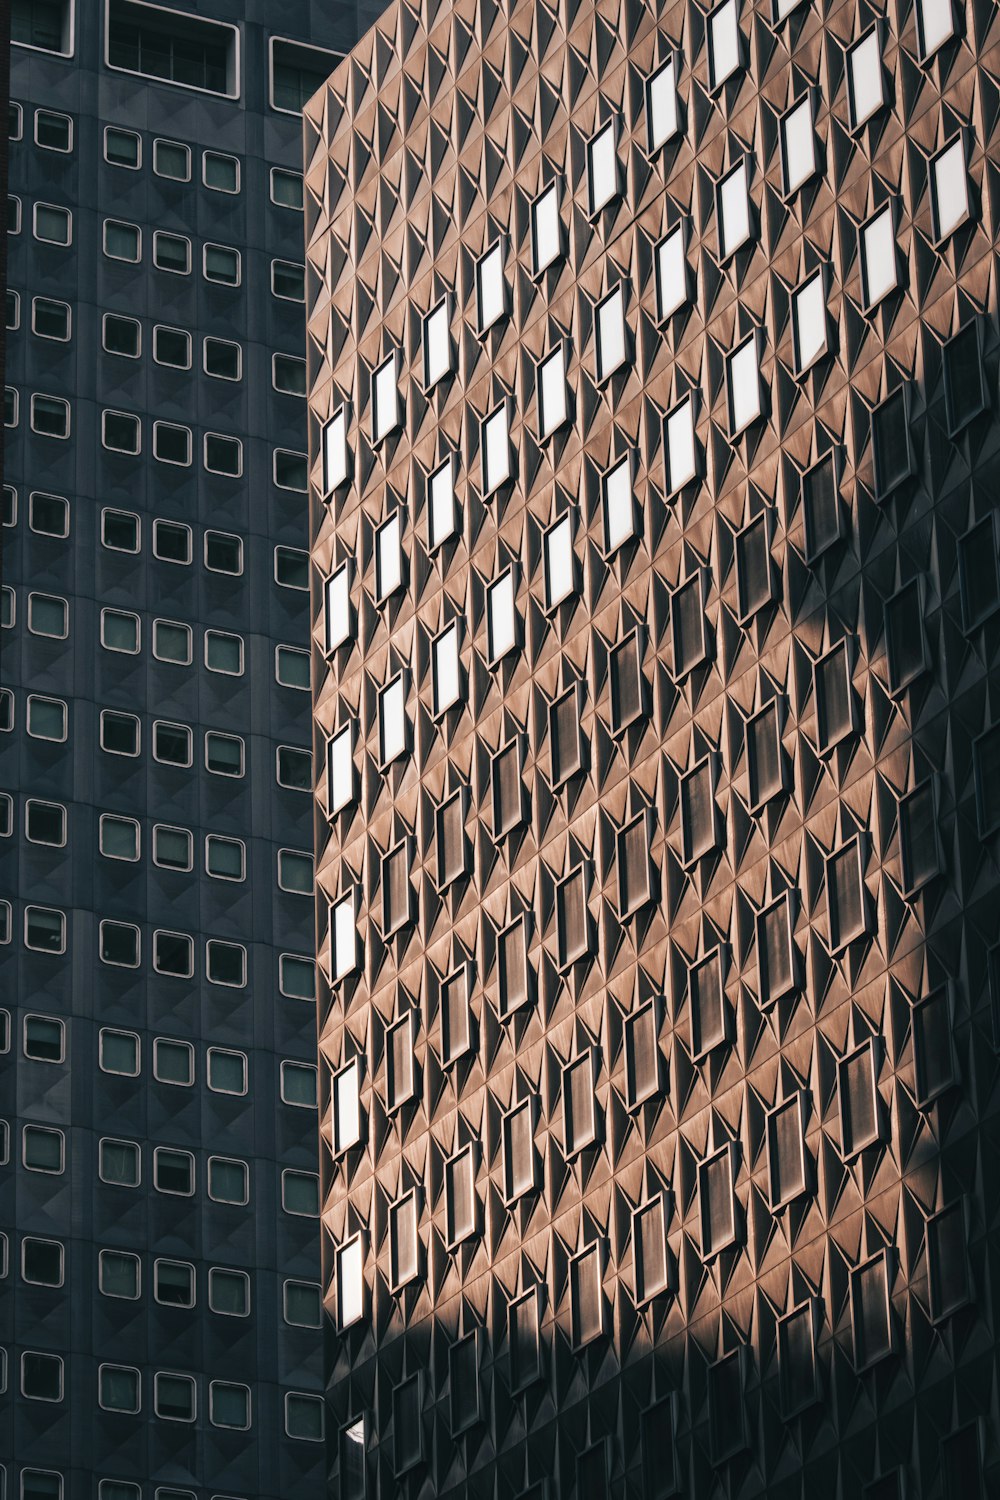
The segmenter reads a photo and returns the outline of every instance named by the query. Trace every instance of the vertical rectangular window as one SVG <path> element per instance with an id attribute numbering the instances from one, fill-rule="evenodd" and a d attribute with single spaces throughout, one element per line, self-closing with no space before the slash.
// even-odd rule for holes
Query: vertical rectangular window
<path id="1" fill-rule="evenodd" d="M 677 92 L 677 69 L 675 57 L 671 55 L 667 60 L 648 80 L 646 86 L 647 133 L 648 149 L 651 154 L 659 150 L 677 134 L 680 126 Z"/>
<path id="2" fill-rule="evenodd" d="M 801 377 L 827 352 L 829 340 L 825 277 L 821 266 L 792 293 L 792 320 L 794 367 L 796 376 Z"/>
<path id="3" fill-rule="evenodd" d="M 846 638 L 817 659 L 814 665 L 814 695 L 816 703 L 817 749 L 820 756 L 825 756 L 839 744 L 855 732 L 855 704 L 852 683 L 850 652 Z"/>
<path id="4" fill-rule="evenodd" d="M 696 1062 L 704 1059 L 714 1050 L 730 1041 L 729 1008 L 726 1001 L 724 986 L 724 951 L 719 946 L 690 966 L 688 974 L 688 993 L 690 1016 L 692 1060 Z"/>
<path id="5" fill-rule="evenodd" d="M 881 1117 L 880 1098 L 877 1086 L 878 1058 L 874 1039 L 869 1039 L 841 1060 L 838 1066 L 838 1087 L 843 1159 L 849 1160 L 879 1140 L 881 1135 Z"/>
<path id="6" fill-rule="evenodd" d="M 782 1418 L 788 1421 L 818 1402 L 822 1396 L 815 1342 L 816 1322 L 816 1304 L 809 1299 L 778 1320 L 777 1337 L 779 1375 L 779 1392 Z"/>
<path id="7" fill-rule="evenodd" d="M 698 1173 L 699 1213 L 703 1260 L 709 1261 L 736 1242 L 738 1230 L 737 1207 L 734 1184 L 734 1149 L 730 1143 L 699 1164 Z"/>
<path id="8" fill-rule="evenodd" d="M 678 1466 L 675 1433 L 676 1423 L 676 1404 L 674 1398 L 668 1396 L 643 1411 L 640 1422 L 640 1445 L 642 1464 L 643 1500 L 669 1500 L 678 1493 Z"/>
<path id="9" fill-rule="evenodd" d="M 525 800 L 521 768 L 521 742 L 519 736 L 515 736 L 497 750 L 492 759 L 490 776 L 493 835 L 495 840 L 502 839 L 523 823 L 525 815 Z"/>
<path id="10" fill-rule="evenodd" d="M 352 637 L 352 627 L 350 593 L 350 565 L 346 561 L 330 576 L 325 585 L 325 608 L 324 613 L 325 645 L 327 653 L 331 653 Z"/>
<path id="11" fill-rule="evenodd" d="M 487 654 L 490 665 L 494 665 L 518 644 L 518 617 L 515 605 L 515 584 L 513 568 L 508 568 L 502 575 L 487 586 L 486 595 L 487 639 Z"/>
<path id="12" fill-rule="evenodd" d="M 670 1289 L 670 1271 L 666 1238 L 667 1206 L 665 1196 L 660 1194 L 645 1205 L 632 1212 L 632 1233 L 635 1301 L 637 1306 L 642 1305 Z"/>
<path id="13" fill-rule="evenodd" d="M 890 1299 L 889 1254 L 884 1250 L 852 1271 L 850 1281 L 850 1295 L 855 1367 L 858 1373 L 868 1369 L 892 1352 L 894 1345 L 894 1335 Z"/>
<path id="14" fill-rule="evenodd" d="M 406 751 L 408 723 L 405 711 L 406 693 L 404 676 L 400 673 L 383 687 L 379 695 L 379 740 L 381 765 L 386 766 Z"/>
<path id="15" fill-rule="evenodd" d="M 706 757 L 680 778 L 679 791 L 683 865 L 689 868 L 717 848 L 719 839 L 719 820 L 715 797 L 715 773 L 711 757 Z"/>
<path id="16" fill-rule="evenodd" d="M 689 301 L 689 274 L 686 256 L 686 236 L 684 223 L 679 223 L 665 235 L 655 248 L 655 271 L 657 312 L 659 321 L 664 322 Z M 732 8 L 736 0 L 725 0 L 725 4 Z"/>
<path id="17" fill-rule="evenodd" d="M 511 448 L 509 430 L 508 408 L 505 402 L 501 402 L 482 422 L 480 438 L 482 487 L 484 496 L 489 496 L 510 479 L 512 471 Z"/>
<path id="18" fill-rule="evenodd" d="M 372 442 L 378 444 L 401 425 L 401 407 L 398 385 L 398 357 L 395 350 L 372 372 Z"/>
<path id="19" fill-rule="evenodd" d="M 892 494 L 914 471 L 915 460 L 909 424 L 909 395 L 907 387 L 901 386 L 871 410 L 871 440 L 873 463 L 875 499 L 880 501 Z"/>
<path id="20" fill-rule="evenodd" d="M 619 195 L 619 167 L 617 155 L 617 132 L 615 122 L 610 120 L 592 136 L 587 145 L 588 205 L 590 217 L 594 217 L 610 202 Z"/>
<path id="21" fill-rule="evenodd" d="M 747 164 L 745 157 L 718 181 L 716 192 L 716 210 L 718 226 L 719 256 L 721 261 L 726 261 L 751 238 L 752 229 Z"/>
<path id="22" fill-rule="evenodd" d="M 911 1027 L 914 1062 L 914 1092 L 918 1108 L 925 1109 L 956 1083 L 956 1069 L 953 1034 L 953 1007 L 949 987 L 943 986 L 912 1004 Z"/>
<path id="23" fill-rule="evenodd" d="M 859 131 L 885 104 L 884 76 L 882 66 L 882 37 L 880 27 L 876 23 L 849 48 L 846 56 L 850 123 L 852 133 Z"/>
<path id="24" fill-rule="evenodd" d="M 386 1108 L 390 1114 L 416 1097 L 418 1069 L 414 1053 L 416 1026 L 416 1012 L 409 1011 L 402 1016 L 387 1029 L 385 1042 L 386 1086 Z"/>
<path id="25" fill-rule="evenodd" d="M 603 1335 L 606 1330 L 605 1300 L 602 1286 L 603 1262 L 600 1243 L 594 1243 L 572 1258 L 569 1265 L 572 1339 L 574 1349 L 579 1350 Z M 606 1494 L 603 1490 L 596 1493 Z"/>
<path id="26" fill-rule="evenodd" d="M 626 1099 L 630 1110 L 636 1109 L 648 1099 L 655 1097 L 661 1090 L 663 1064 L 659 1044 L 660 1004 L 654 997 L 626 1017 L 624 1028 L 626 1067 Z"/>
<path id="27" fill-rule="evenodd" d="M 650 819 L 643 813 L 633 819 L 618 832 L 616 843 L 616 855 L 618 888 L 617 895 L 619 916 L 624 921 L 641 910 L 654 898 L 654 873 L 649 851 L 651 840 Z"/>
<path id="28" fill-rule="evenodd" d="M 932 231 L 935 242 L 940 245 L 970 216 L 969 190 L 964 141 L 960 133 L 930 159 L 929 166 L 931 197 Z"/>
<path id="29" fill-rule="evenodd" d="M 604 382 L 626 362 L 628 350 L 623 286 L 619 285 L 600 301 L 595 308 L 595 322 L 597 365 L 597 379 L 599 384 Z"/>
<path id="30" fill-rule="evenodd" d="M 332 415 L 322 429 L 321 440 L 323 463 L 323 492 L 328 495 L 343 486 L 350 476 L 350 458 L 347 439 L 347 420 L 346 407 L 341 405 Z"/>
<path id="31" fill-rule="evenodd" d="M 536 383 L 539 437 L 544 440 L 552 435 L 567 422 L 569 414 L 568 391 L 566 376 L 565 353 L 563 346 L 559 345 L 556 349 L 542 360 L 537 366 Z"/>
<path id="32" fill-rule="evenodd" d="M 815 174 L 817 168 L 812 99 L 809 93 L 781 118 L 780 126 L 783 190 L 785 197 L 790 197 Z"/>
<path id="33" fill-rule="evenodd" d="M 469 964 L 462 964 L 441 982 L 440 1007 L 442 1035 L 442 1060 L 446 1067 L 468 1053 L 472 1045 L 472 1021 L 470 1007 L 471 974 Z"/>
<path id="34" fill-rule="evenodd" d="M 331 1083 L 331 1107 L 332 1135 L 334 1154 L 338 1155 L 360 1143 L 362 1131 L 360 1095 L 360 1064 L 356 1057 L 334 1074 Z"/>
<path id="35" fill-rule="evenodd" d="M 506 314 L 506 286 L 504 276 L 505 247 L 503 240 L 499 239 L 487 249 L 476 265 L 476 286 L 478 329 L 480 338 Z"/>
<path id="36" fill-rule="evenodd" d="M 497 937 L 497 963 L 500 1016 L 504 1018 L 530 1001 L 529 970 L 527 955 L 527 935 L 526 918 L 522 915 L 501 931 Z"/>
<path id="37" fill-rule="evenodd" d="M 595 1095 L 597 1066 L 593 1049 L 588 1049 L 578 1057 L 563 1066 L 562 1073 L 563 1134 L 565 1155 L 568 1160 L 597 1141 L 599 1132 L 598 1104 Z"/>
<path id="38" fill-rule="evenodd" d="M 480 1337 L 478 1328 L 471 1332 L 458 1339 L 449 1347 L 448 1376 L 450 1399 L 450 1429 L 453 1440 L 480 1421 Z"/>
<path id="39" fill-rule="evenodd" d="M 563 254 L 563 234 L 560 210 L 560 191 L 558 182 L 553 182 L 536 197 L 531 208 L 532 263 L 533 274 L 536 279 Z"/>
<path id="40" fill-rule="evenodd" d="M 941 871 L 941 852 L 938 831 L 937 801 L 934 780 L 928 780 L 899 799 L 898 810 L 902 893 L 906 899 L 911 899 Z"/>
<path id="41" fill-rule="evenodd" d="M 826 858 L 825 871 L 828 912 L 828 939 L 831 953 L 837 954 L 868 930 L 868 900 L 863 878 L 863 852 L 860 838 L 856 836 Z"/>
<path id="42" fill-rule="evenodd" d="M 709 1440 L 712 1461 L 716 1466 L 743 1451 L 748 1445 L 742 1350 L 736 1349 L 708 1366 Z"/>
<path id="43" fill-rule="evenodd" d="M 680 682 L 706 660 L 708 647 L 704 606 L 704 580 L 700 569 L 678 584 L 670 596 L 670 618 L 674 679 Z"/>
<path id="44" fill-rule="evenodd" d="M 928 1297 L 932 1322 L 939 1323 L 970 1302 L 972 1291 L 968 1260 L 965 1199 L 959 1198 L 951 1205 L 931 1215 L 926 1222 L 925 1236 L 928 1270 Z"/>
<path id="45" fill-rule="evenodd" d="M 456 511 L 454 473 L 455 463 L 452 455 L 448 455 L 443 462 L 430 472 L 427 481 L 428 544 L 431 551 L 437 550 L 457 529 L 458 520 Z"/>
<path id="46" fill-rule="evenodd" d="M 667 494 L 672 496 L 698 476 L 698 455 L 695 436 L 694 419 L 694 395 L 688 395 L 667 414 L 664 425 L 664 459 Z"/>
<path id="47" fill-rule="evenodd" d="M 801 475 L 801 497 L 804 527 L 805 561 L 813 567 L 822 555 L 842 538 L 843 531 L 843 514 L 839 497 L 835 461 L 832 451 Z"/>
<path id="48" fill-rule="evenodd" d="M 365 1421 L 363 1416 L 340 1430 L 338 1449 L 338 1479 L 340 1500 L 366 1500 L 367 1494 Z"/>
<path id="49" fill-rule="evenodd" d="M 893 207 L 889 202 L 859 226 L 859 257 L 861 265 L 862 304 L 865 311 L 870 313 L 898 284 L 898 266 Z"/>
<path id="50" fill-rule="evenodd" d="M 954 437 L 986 409 L 988 402 L 983 355 L 982 323 L 977 317 L 967 323 L 943 344 L 942 355 L 946 410 L 949 436 Z"/>
<path id="51" fill-rule="evenodd" d="M 924 629 L 924 608 L 921 581 L 918 575 L 886 601 L 884 612 L 889 692 L 895 698 L 926 671 L 928 665 Z"/>
<path id="52" fill-rule="evenodd" d="M 429 391 L 452 370 L 452 345 L 450 328 L 451 316 L 451 304 L 449 296 L 445 296 L 426 314 L 423 324 L 423 359 L 424 387 Z"/>
<path id="53" fill-rule="evenodd" d="M 772 1212 L 779 1212 L 805 1192 L 809 1184 L 804 1139 L 806 1108 L 806 1096 L 800 1091 L 772 1108 L 766 1116 L 765 1135 L 767 1154 L 769 1199 Z"/>
<path id="54" fill-rule="evenodd" d="M 742 65 L 738 4 L 736 0 L 722 0 L 710 13 L 707 19 L 707 27 L 709 62 L 709 83 L 710 89 L 714 94 Z"/>
<path id="55" fill-rule="evenodd" d="M 758 996 L 761 1006 L 767 1007 L 786 997 L 798 988 L 797 955 L 793 939 L 793 923 L 790 892 L 785 892 L 762 909 L 756 917 L 756 942 L 758 973 Z"/>
<path id="56" fill-rule="evenodd" d="M 344 1329 L 359 1321 L 364 1313 L 364 1294 L 363 1249 L 360 1234 L 342 1244 L 336 1251 L 335 1264 L 338 1328 Z"/>
<path id="57" fill-rule="evenodd" d="M 510 1303 L 508 1310 L 508 1329 L 511 1387 L 515 1393 L 522 1391 L 541 1378 L 543 1372 L 541 1344 L 541 1288 L 536 1286 Z"/>
<path id="58" fill-rule="evenodd" d="M 921 62 L 927 62 L 941 46 L 955 34 L 955 21 L 952 0 L 916 0 L 915 10 L 919 55 Z"/>
<path id="59" fill-rule="evenodd" d="M 390 1266 L 390 1286 L 392 1291 L 398 1291 L 417 1277 L 419 1240 L 418 1233 L 419 1211 L 416 1192 L 411 1191 L 390 1206 L 389 1218 Z"/>
<path id="60" fill-rule="evenodd" d="M 583 744 L 580 724 L 581 694 L 579 685 L 575 684 L 560 696 L 549 707 L 549 729 L 551 777 L 553 789 L 558 788 L 581 771 L 583 763 Z"/>
<path id="61" fill-rule="evenodd" d="M 631 457 L 627 454 L 608 469 L 601 479 L 605 554 L 610 555 L 635 535 L 636 523 Z"/>
<path id="62" fill-rule="evenodd" d="M 475 1161 L 474 1147 L 470 1144 L 445 1163 L 446 1228 L 448 1248 L 452 1249 L 473 1235 L 476 1229 Z"/>
<path id="63" fill-rule="evenodd" d="M 439 718 L 450 708 L 460 702 L 462 696 L 458 625 L 453 623 L 440 633 L 432 642 L 433 682 L 433 709 L 435 718 Z"/>
<path id="64" fill-rule="evenodd" d="M 534 1142 L 534 1101 L 529 1098 L 516 1105 L 502 1118 L 504 1200 L 510 1206 L 536 1188 L 536 1158 Z"/>

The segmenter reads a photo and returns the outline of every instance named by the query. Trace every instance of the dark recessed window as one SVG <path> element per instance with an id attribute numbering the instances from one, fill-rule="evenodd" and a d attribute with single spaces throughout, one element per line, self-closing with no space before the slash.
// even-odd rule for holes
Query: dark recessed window
<path id="1" fill-rule="evenodd" d="M 597 1142 L 599 1135 L 599 1120 L 597 1100 L 595 1096 L 597 1065 L 594 1049 L 589 1048 L 578 1057 L 564 1065 L 562 1072 L 562 1093 L 564 1149 L 567 1160 Z"/>
<path id="2" fill-rule="evenodd" d="M 880 1098 L 877 1087 L 878 1057 L 874 1039 L 869 1039 L 841 1060 L 838 1066 L 838 1082 L 842 1151 L 845 1161 L 850 1159 L 878 1141 L 881 1135 L 881 1119 Z"/>
<path id="3" fill-rule="evenodd" d="M 565 969 L 588 954 L 590 942 L 590 925 L 587 901 L 587 889 L 586 872 L 583 866 L 578 867 L 556 884 L 555 903 L 558 961 L 560 969 Z"/>
<path id="4" fill-rule="evenodd" d="M 551 777 L 553 787 L 558 788 L 581 770 L 583 763 L 583 744 L 581 726 L 581 689 L 578 684 L 574 684 L 553 701 L 549 708 L 549 730 Z"/>
<path id="5" fill-rule="evenodd" d="M 110 0 L 107 15 L 107 62 L 110 67 L 202 91 L 233 97 L 239 95 L 237 28 L 201 19 L 197 16 L 124 0 Z"/>
<path id="6" fill-rule="evenodd" d="M 739 623 L 746 624 L 773 599 L 774 591 L 774 570 L 770 549 L 770 521 L 766 512 L 762 512 L 737 534 L 735 540 L 735 553 L 738 593 Z"/>
<path id="7" fill-rule="evenodd" d="M 531 1000 L 530 970 L 527 955 L 527 944 L 528 938 L 526 918 L 522 915 L 497 934 L 497 967 L 500 1016 L 505 1018 Z"/>
<path id="8" fill-rule="evenodd" d="M 708 756 L 680 778 L 679 787 L 680 813 L 682 841 L 682 861 L 687 868 L 717 848 L 719 836 L 719 820 L 715 797 L 715 776 L 712 758 Z"/>
<path id="9" fill-rule="evenodd" d="M 660 1194 L 632 1213 L 632 1233 L 635 1305 L 640 1306 L 670 1289 L 670 1269 L 666 1237 L 667 1217 L 667 1204 L 664 1195 Z"/>
<path id="10" fill-rule="evenodd" d="M 736 1243 L 738 1232 L 737 1207 L 734 1182 L 735 1159 L 733 1146 L 727 1144 L 698 1165 L 699 1213 L 703 1260 L 709 1261 L 722 1251 Z"/>
<path id="11" fill-rule="evenodd" d="M 963 626 L 966 634 L 978 627 L 1000 607 L 1000 570 L 995 519 L 992 512 L 978 522 L 960 538 L 958 554 Z"/>
<path id="12" fill-rule="evenodd" d="M 943 1491 L 945 1500 L 979 1500 L 984 1493 L 983 1484 L 982 1438 L 979 1422 L 971 1422 L 948 1435 L 941 1444 L 941 1467 L 944 1483 Z"/>
<path id="13" fill-rule="evenodd" d="M 742 1350 L 736 1349 L 708 1366 L 709 1431 L 711 1456 L 714 1464 L 721 1464 L 747 1447 L 748 1440 Z"/>
<path id="14" fill-rule="evenodd" d="M 678 1493 L 676 1442 L 675 1438 L 676 1412 L 673 1398 L 667 1397 L 643 1411 L 641 1418 L 640 1439 L 644 1500 L 667 1500 Z"/>
<path id="15" fill-rule="evenodd" d="M 454 1439 L 475 1425 L 480 1420 L 480 1362 L 478 1329 L 453 1342 L 449 1349 L 448 1367 L 450 1399 L 450 1424 L 451 1434 Z"/>
<path id="16" fill-rule="evenodd" d="M 612 734 L 618 735 L 646 714 L 646 685 L 642 670 L 642 643 L 639 632 L 636 628 L 612 648 L 609 657 L 609 674 Z"/>
<path id="17" fill-rule="evenodd" d="M 291 113 L 301 113 L 308 101 L 326 81 L 342 59 L 338 53 L 274 37 L 271 42 L 271 105 L 275 110 Z"/>
<path id="18" fill-rule="evenodd" d="M 675 680 L 680 681 L 707 659 L 708 643 L 703 593 L 703 578 L 701 572 L 696 572 L 672 591 L 670 598 L 670 616 Z"/>
<path id="19" fill-rule="evenodd" d="M 787 1422 L 822 1399 L 822 1393 L 816 1356 L 816 1304 L 810 1299 L 779 1319 L 777 1326 L 777 1340 L 781 1415 Z"/>
<path id="20" fill-rule="evenodd" d="M 445 1163 L 446 1241 L 449 1249 L 453 1249 L 476 1232 L 477 1204 L 475 1189 L 476 1154 L 471 1143 Z"/>
<path id="21" fill-rule="evenodd" d="M 942 353 L 946 414 L 949 435 L 953 437 L 986 409 L 987 399 L 982 343 L 982 325 L 977 319 L 968 323 L 944 344 Z"/>
<path id="22" fill-rule="evenodd" d="M 535 1108 L 533 1099 L 528 1098 L 515 1105 L 503 1116 L 502 1125 L 504 1199 L 508 1206 L 537 1189 L 537 1160 L 534 1143 Z"/>
<path id="23" fill-rule="evenodd" d="M 924 604 L 920 578 L 914 578 L 886 602 L 884 616 L 885 622 L 889 692 L 894 698 L 926 671 L 928 666 L 924 626 Z"/>
<path id="24" fill-rule="evenodd" d="M 817 750 L 821 756 L 829 753 L 839 744 L 854 733 L 856 728 L 855 705 L 851 674 L 852 663 L 846 638 L 817 659 L 814 665 L 814 694 L 816 702 L 816 728 Z"/>
<path id="25" fill-rule="evenodd" d="M 946 985 L 914 1002 L 911 1014 L 911 1027 L 914 1061 L 914 1090 L 918 1107 L 925 1108 L 957 1082 L 953 1038 L 953 1010 L 950 991 Z"/>
<path id="26" fill-rule="evenodd" d="M 626 1096 L 629 1109 L 636 1109 L 645 1101 L 658 1095 L 662 1088 L 663 1062 L 659 1046 L 660 1004 L 654 997 L 631 1013 L 625 1020 L 624 1033 L 626 1064 Z"/>
<path id="27" fill-rule="evenodd" d="M 840 540 L 843 534 L 843 514 L 838 491 L 834 455 L 830 453 L 802 475 L 801 494 L 804 529 L 804 551 L 806 563 L 813 565 L 823 553 Z"/>
<path id="28" fill-rule="evenodd" d="M 975 740 L 973 747 L 977 810 L 980 837 L 984 838 L 993 833 L 1000 825 L 1000 725 L 995 725 Z"/>
<path id="29" fill-rule="evenodd" d="M 650 822 L 646 813 L 640 813 L 617 833 L 616 852 L 619 916 L 623 921 L 643 908 L 652 900 L 654 891 L 654 874 L 650 851 Z"/>
<path id="30" fill-rule="evenodd" d="M 404 840 L 382 857 L 381 866 L 382 922 L 383 935 L 387 938 L 409 925 L 413 919 L 413 892 L 410 876 L 413 854 L 412 845 L 409 840 Z"/>
<path id="31" fill-rule="evenodd" d="M 760 911 L 756 919 L 756 944 L 758 968 L 758 996 L 761 1006 L 767 1007 L 798 989 L 797 956 L 793 940 L 793 926 L 790 893 L 785 892 Z"/>
<path id="32" fill-rule="evenodd" d="M 786 761 L 781 740 L 781 724 L 778 699 L 773 699 L 746 721 L 745 735 L 750 811 L 757 812 L 773 798 L 785 789 L 786 775 Z"/>
<path id="33" fill-rule="evenodd" d="M 440 998 L 442 1038 L 442 1061 L 447 1067 L 470 1050 L 472 1043 L 472 1023 L 470 1007 L 471 972 L 468 964 L 463 964 L 442 980 Z"/>
<path id="34" fill-rule="evenodd" d="M 466 801 L 464 791 L 460 789 L 445 801 L 436 812 L 437 881 L 439 889 L 443 890 L 467 873 L 468 855 L 468 843 L 465 833 L 465 811 Z"/>
<path id="35" fill-rule="evenodd" d="M 405 1194 L 389 1207 L 390 1289 L 396 1291 L 416 1279 L 419 1269 L 419 1241 L 418 1232 L 419 1210 L 417 1195 L 413 1190 Z"/>
<path id="36" fill-rule="evenodd" d="M 387 1029 L 385 1043 L 386 1087 L 386 1107 L 391 1113 L 416 1097 L 418 1071 L 414 1051 L 417 1015 L 409 1010 Z"/>
<path id="37" fill-rule="evenodd" d="M 522 767 L 522 754 L 520 738 L 516 736 L 495 752 L 492 759 L 490 780 L 491 786 L 493 835 L 498 841 L 523 824 L 526 814 L 524 789 L 521 771 Z"/>
<path id="38" fill-rule="evenodd" d="M 516 1393 L 525 1390 L 542 1377 L 543 1370 L 540 1326 L 542 1288 L 535 1287 L 510 1303 L 508 1311 L 508 1329 L 511 1388 Z"/>
<path id="39" fill-rule="evenodd" d="M 968 1303 L 971 1293 L 967 1248 L 966 1203 L 960 1198 L 956 1202 L 932 1215 L 927 1220 L 925 1233 L 928 1268 L 928 1300 L 932 1321 L 940 1322 Z"/>
<path id="40" fill-rule="evenodd" d="M 600 1244 L 594 1243 L 572 1258 L 569 1265 L 572 1346 L 578 1351 L 606 1333 L 606 1304 L 602 1286 L 603 1272 L 603 1258 Z M 588 1490 L 584 1493 L 602 1497 L 606 1496 L 606 1488 Z M 599 1450 L 603 1463 L 604 1451 L 602 1446 Z"/>
<path id="41" fill-rule="evenodd" d="M 773 1107 L 767 1114 L 765 1132 L 767 1152 L 769 1197 L 772 1212 L 778 1212 L 804 1193 L 809 1186 L 804 1141 L 805 1115 L 805 1097 L 799 1092 Z"/>
<path id="42" fill-rule="evenodd" d="M 863 879 L 863 852 L 860 838 L 856 836 L 826 858 L 825 869 L 828 910 L 828 939 L 831 953 L 836 954 L 868 930 L 868 901 Z"/>
<path id="43" fill-rule="evenodd" d="M 875 498 L 880 501 L 886 498 L 914 472 L 914 457 L 909 422 L 909 403 L 907 387 L 900 387 L 871 411 L 871 441 L 873 458 Z"/>
<path id="44" fill-rule="evenodd" d="M 10 39 L 14 44 L 62 55 L 69 55 L 72 43 L 72 0 L 13 0 L 9 11 Z M 40 1492 L 45 1500 L 56 1500 L 57 1491 L 53 1489 Z M 53 1479 L 59 1478 L 58 1494 L 61 1498 L 62 1485 L 60 1476 L 52 1475 Z M 25 1475 L 37 1472 L 24 1470 Z M 26 1493 L 23 1500 L 31 1500 Z"/>
<path id="45" fill-rule="evenodd" d="M 941 871 L 941 858 L 938 828 L 935 786 L 931 779 L 899 799 L 898 810 L 902 887 L 904 897 L 911 898 Z"/>
<path id="46" fill-rule="evenodd" d="M 890 1300 L 889 1252 L 883 1251 L 851 1271 L 850 1288 L 851 1316 L 854 1347 L 854 1364 L 858 1372 L 865 1371 L 892 1352 L 894 1345 L 894 1333 Z"/>
<path id="47" fill-rule="evenodd" d="M 690 966 L 688 978 L 692 1059 L 699 1062 L 716 1048 L 729 1042 L 729 1012 L 724 989 L 724 955 L 721 947 L 717 947 Z"/>

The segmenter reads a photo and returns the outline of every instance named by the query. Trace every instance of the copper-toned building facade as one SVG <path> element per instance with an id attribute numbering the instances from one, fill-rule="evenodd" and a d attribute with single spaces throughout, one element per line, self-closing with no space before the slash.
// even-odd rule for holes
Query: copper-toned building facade
<path id="1" fill-rule="evenodd" d="M 996 1493 L 1000 1476 L 994 1336 L 1000 783 L 996 222 L 1000 128 L 1000 22 L 990 0 L 907 0 L 643 5 L 634 0 L 397 0 L 305 111 L 321 1017 L 320 1028 L 330 1490 L 344 1500 L 378 1497 L 764 1497 L 780 1500 L 955 1500 Z"/>

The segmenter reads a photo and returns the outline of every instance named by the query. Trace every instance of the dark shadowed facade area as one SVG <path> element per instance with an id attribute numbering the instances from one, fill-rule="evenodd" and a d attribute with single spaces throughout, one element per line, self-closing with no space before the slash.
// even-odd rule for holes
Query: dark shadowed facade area
<path id="1" fill-rule="evenodd" d="M 475 1496 L 499 1500 L 770 1496 L 770 1500 L 971 1500 L 1000 1487 L 994 1330 L 1000 785 L 996 217 L 1000 21 L 987 0 L 746 4 L 397 0 L 307 109 L 306 176 L 321 1025 L 320 1090 L 330 1492 L 341 1500 Z"/>
<path id="2" fill-rule="evenodd" d="M 300 104 L 375 16 L 351 4 L 220 0 L 172 8 L 115 0 L 15 0 L 3 13 L 12 25 L 2 626 L 0 667 L 0 1494 L 10 1500 L 197 1500 L 319 1496 L 323 1477 L 316 1139 L 303 256 Z"/>

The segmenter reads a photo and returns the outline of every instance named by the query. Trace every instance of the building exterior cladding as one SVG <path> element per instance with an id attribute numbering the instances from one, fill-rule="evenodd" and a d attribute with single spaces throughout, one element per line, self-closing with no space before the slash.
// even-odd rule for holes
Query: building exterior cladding
<path id="1" fill-rule="evenodd" d="M 318 1494 L 324 1464 L 317 1402 L 322 1372 L 316 1210 L 315 1030 L 308 691 L 302 691 L 308 632 L 302 277 L 301 124 L 296 95 L 336 60 L 295 51 L 298 40 L 342 54 L 372 18 L 352 4 L 199 3 L 196 16 L 142 5 L 14 0 L 12 58 L 2 635 L 0 652 L 0 1494 L 32 1500 L 171 1500 Z"/>
<path id="2" fill-rule="evenodd" d="M 324 1286 L 337 1342 L 327 1374 L 331 1492 L 340 1496 L 760 1496 L 840 1500 L 995 1494 L 999 1476 L 990 1237 L 996 1078 L 999 793 L 995 213 L 1000 22 L 989 3 L 786 3 L 784 7 L 519 0 L 507 4 L 397 0 L 305 110 L 317 794 Z"/>

